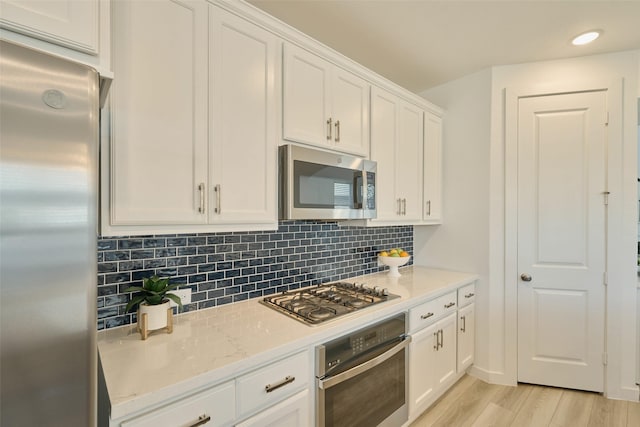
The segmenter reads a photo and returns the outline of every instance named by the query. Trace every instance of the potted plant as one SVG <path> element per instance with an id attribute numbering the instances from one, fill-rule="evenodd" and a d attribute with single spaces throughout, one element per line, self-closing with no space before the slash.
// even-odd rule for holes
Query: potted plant
<path id="1" fill-rule="evenodd" d="M 170 320 L 171 316 L 170 305 L 169 300 L 173 300 L 182 309 L 181 299 L 176 295 L 167 293 L 175 289 L 180 285 L 169 285 L 169 278 L 162 278 L 155 275 L 148 278 L 143 278 L 143 287 L 135 286 L 130 287 L 127 291 L 136 292 L 140 292 L 140 294 L 133 297 L 126 306 L 126 312 L 129 312 L 135 305 L 139 305 L 138 314 L 138 328 L 143 334 L 143 339 L 146 338 L 146 332 L 169 327 L 169 332 L 171 332 Z"/>

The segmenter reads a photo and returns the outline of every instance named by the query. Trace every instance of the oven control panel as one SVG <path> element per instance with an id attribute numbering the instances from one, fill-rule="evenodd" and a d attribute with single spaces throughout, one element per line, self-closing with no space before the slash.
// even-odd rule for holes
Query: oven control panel
<path id="1" fill-rule="evenodd" d="M 341 364 L 346 363 L 362 354 L 367 352 L 372 349 L 393 341 L 406 333 L 405 326 L 406 324 L 405 313 L 397 315 L 329 342 L 317 347 L 317 351 L 318 361 L 320 365 L 316 374 L 320 376 L 324 375 L 327 371 Z"/>

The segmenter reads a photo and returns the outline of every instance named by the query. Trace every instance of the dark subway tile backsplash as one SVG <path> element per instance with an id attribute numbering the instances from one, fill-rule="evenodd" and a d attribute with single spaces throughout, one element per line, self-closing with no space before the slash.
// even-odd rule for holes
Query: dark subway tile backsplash
<path id="1" fill-rule="evenodd" d="M 106 237 L 98 239 L 98 330 L 130 324 L 136 321 L 135 313 L 125 313 L 124 309 L 131 296 L 127 289 L 131 286 L 142 284 L 142 279 L 154 274 L 171 278 L 170 282 L 192 290 L 192 303 L 184 305 L 184 311 L 192 311 L 259 297 L 279 292 L 381 271 L 387 267 L 377 267 L 377 253 L 385 248 L 400 247 L 413 254 L 413 226 L 366 227 L 343 227 L 334 222 L 312 221 L 282 221 L 277 231 L 267 232 L 204 233 L 200 234 L 129 237 Z"/>

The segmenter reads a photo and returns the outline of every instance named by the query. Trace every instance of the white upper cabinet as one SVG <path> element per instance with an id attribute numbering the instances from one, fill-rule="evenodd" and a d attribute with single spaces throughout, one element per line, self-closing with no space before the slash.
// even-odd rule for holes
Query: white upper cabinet
<path id="1" fill-rule="evenodd" d="M 369 153 L 369 83 L 363 79 L 334 65 L 327 61 L 305 50 L 290 44 L 285 44 L 284 57 L 283 92 L 283 139 L 304 143 L 351 153 L 367 157 Z"/>
<path id="2" fill-rule="evenodd" d="M 429 112 L 426 112 L 424 122 L 424 160 L 423 207 L 423 219 L 426 224 L 442 224 L 442 122 L 441 118 Z"/>
<path id="3" fill-rule="evenodd" d="M 0 0 L 0 37 L 4 39 L 55 55 L 86 64 L 94 68 L 104 77 L 111 78 L 110 53 L 110 0 L 48 0 Z"/>
<path id="4" fill-rule="evenodd" d="M 373 86 L 371 106 L 371 159 L 377 161 L 377 219 L 372 223 L 419 223 L 422 218 L 422 155 L 423 133 L 423 110 L 401 99 L 395 95 Z"/>
<path id="5" fill-rule="evenodd" d="M 274 35 L 236 16 L 212 6 L 210 10 L 210 74 L 211 78 L 210 95 L 210 143 L 209 217 L 211 223 L 277 223 L 277 148 L 276 109 L 278 104 L 276 97 L 276 69 L 280 52 L 279 39 Z"/>
<path id="6" fill-rule="evenodd" d="M 204 195 L 201 186 L 207 183 L 207 4 L 200 1 L 176 1 L 163 0 L 150 2 L 114 2 L 113 61 L 116 80 L 111 89 L 111 204 L 110 221 L 113 226 L 152 225 L 157 226 L 199 224 L 206 223 L 206 216 L 200 209 Z"/>
<path id="7" fill-rule="evenodd" d="M 402 209 L 401 214 L 404 220 L 413 221 L 419 221 L 422 217 L 422 187 L 421 182 L 423 170 L 422 158 L 423 142 L 423 110 L 414 105 L 401 101 L 399 112 L 398 140 L 396 142 L 396 194 L 401 200 Z"/>
<path id="8" fill-rule="evenodd" d="M 279 103 L 276 92 L 278 58 L 280 53 L 278 39 L 265 30 L 217 7 L 200 0 L 159 0 L 151 2 L 114 2 L 114 64 L 117 75 L 111 94 L 111 127 L 110 144 L 103 161 L 102 231 L 104 235 L 221 231 L 238 231 L 277 228 L 277 168 L 276 113 Z"/>
<path id="9" fill-rule="evenodd" d="M 31 0 L 3 0 L 0 9 L 0 21 L 3 27 L 46 41 L 94 55 L 98 53 L 99 33 L 99 0 L 61 0 L 53 1 Z"/>

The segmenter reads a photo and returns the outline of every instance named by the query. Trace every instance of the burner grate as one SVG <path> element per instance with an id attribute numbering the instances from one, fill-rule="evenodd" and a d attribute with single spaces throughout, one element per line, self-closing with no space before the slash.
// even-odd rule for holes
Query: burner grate
<path id="1" fill-rule="evenodd" d="M 260 302 L 307 324 L 315 325 L 375 304 L 399 297 L 395 295 L 389 294 L 387 290 L 376 287 L 371 288 L 366 285 L 344 282 L 330 284 L 325 284 L 299 290 L 283 292 L 283 293 L 266 297 Z"/>

